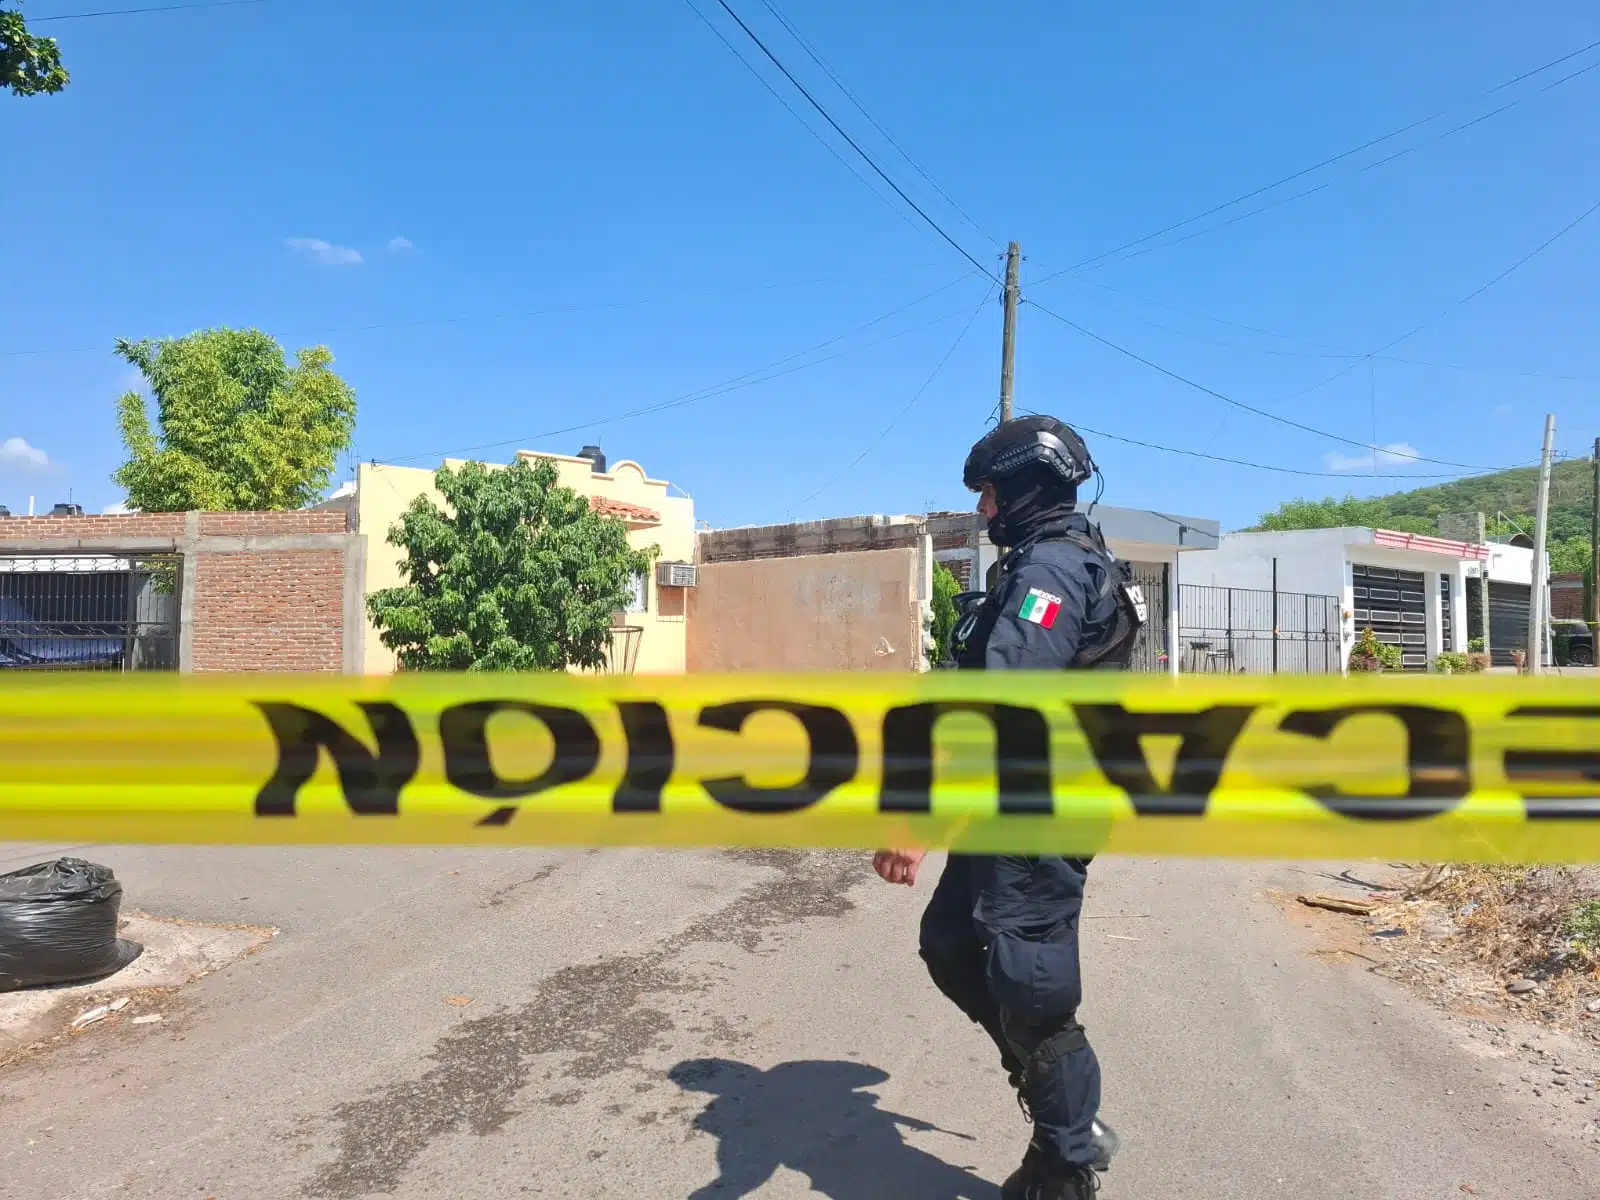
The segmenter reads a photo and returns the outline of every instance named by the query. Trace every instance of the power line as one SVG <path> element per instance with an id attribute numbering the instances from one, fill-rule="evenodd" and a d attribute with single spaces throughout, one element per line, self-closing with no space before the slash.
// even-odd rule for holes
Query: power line
<path id="1" fill-rule="evenodd" d="M 138 15 L 178 11 L 221 8 L 266 3 L 270 0 L 209 0 L 203 2 L 79 13 L 27 18 L 30 25 L 54 21 L 75 20 L 130 15 Z"/>
<path id="2" fill-rule="evenodd" d="M 832 478 L 796 504 L 796 508 L 804 506 L 828 490 L 846 476 L 886 439 L 896 426 L 920 400 L 962 343 L 994 293 L 992 289 L 987 289 L 983 298 L 949 348 L 940 359 L 928 376 L 889 423 L 851 462 Z"/>
<path id="3" fill-rule="evenodd" d="M 1117 295 L 1136 302 L 1267 337 L 1317 348 L 1319 353 L 1271 350 L 1238 342 L 1228 342 L 1205 338 L 1187 331 L 1139 317 L 1134 318 L 1159 329 L 1206 344 L 1278 356 L 1323 359 L 1362 359 L 1370 357 L 1377 360 L 1462 373 L 1574 383 L 1599 383 L 1598 377 L 1499 368 L 1479 367 L 1383 354 L 1367 354 L 1233 320 L 1139 294 L 1092 279 L 1082 278 L 1072 282 Z"/>
<path id="4" fill-rule="evenodd" d="M 800 82 L 725 0 L 715 0 L 718 4 L 740 27 L 746 35 L 778 69 L 828 123 L 896 194 L 946 242 L 979 271 L 998 283 L 992 271 L 985 267 L 918 205 L 904 191 L 848 133 Z"/>
<path id="5" fill-rule="evenodd" d="M 964 314 L 965 309 L 949 313 L 821 358 L 786 366 L 903 313 L 965 280 L 968 275 L 900 307 L 808 348 L 709 387 L 620 413 L 526 436 L 490 443 L 392 458 L 397 463 L 465 454 L 517 444 L 528 444 L 542 439 L 662 411 L 754 386 L 873 347 Z"/>
<path id="6" fill-rule="evenodd" d="M 1477 471 L 1493 472 L 1512 468 L 1469 464 L 1396 451 L 1377 445 L 1375 441 L 1366 443 L 1308 425 L 1238 400 L 1180 374 L 1069 319 L 1031 300 L 1032 307 L 1093 340 L 1147 367 L 1236 408 L 1320 437 L 1372 451 L 1376 465 L 1377 455 L 1383 452 L 1396 457 Z M 1329 378 L 1307 390 L 1316 390 L 1350 373 L 1362 360 L 1366 362 L 1410 338 L 1483 294 L 1561 239 L 1600 209 L 1599 200 L 1582 213 L 1488 281 L 1408 332 L 1354 361 Z M 1283 397 L 1279 403 L 1296 397 Z"/>
<path id="7" fill-rule="evenodd" d="M 1472 471 L 1494 472 L 1505 468 L 1454 462 L 1398 452 L 1316 428 L 1243 402 L 1170 369 L 1075 322 L 1034 301 L 1029 301 L 1032 307 L 1086 337 L 1174 380 L 1234 407 L 1305 432 L 1377 453 L 1391 453 L 1398 457 L 1456 467 Z M 1316 387 L 1323 386 L 1353 369 L 1353 364 Z"/>
<path id="8" fill-rule="evenodd" d="M 874 272 L 855 271 L 850 274 L 784 281 L 668 296 L 572 305 L 560 305 L 539 309 L 500 313 L 428 318 L 321 329 L 309 336 L 325 337 L 345 334 L 510 320 L 523 320 L 547 316 L 618 310 L 670 303 L 833 283 L 859 283 L 864 279 L 903 273 L 901 268 Z M 110 352 L 107 346 L 78 346 L 74 347 L 50 347 L 0 351 L 0 358 L 42 355 Z M 926 263 L 903 270 L 914 271 L 927 270 L 946 263 Z M 970 278 L 970 274 L 943 286 L 940 291 L 947 290 Z"/>
<path id="9" fill-rule="evenodd" d="M 1231 226 L 1249 218 L 1327 189 L 1337 183 L 1385 165 L 1415 152 L 1425 146 L 1464 131 L 1520 104 L 1523 97 L 1506 105 L 1356 169 L 1312 187 L 1274 200 L 1217 224 L 1156 245 L 1138 249 L 1114 259 L 1113 263 L 1124 263 L 1155 251 L 1173 247 Z M 1579 76 L 1600 68 L 1598 61 L 1541 89 L 1541 93 Z"/>
<path id="10" fill-rule="evenodd" d="M 686 4 L 729 51 L 795 119 L 814 138 L 872 194 L 911 229 L 916 230 L 916 224 L 887 197 L 882 193 L 829 143 L 745 57 L 721 31 L 700 10 L 692 0 L 685 0 Z"/>
<path id="11" fill-rule="evenodd" d="M 1123 436 L 1092 428 L 1074 418 L 1072 425 L 1075 429 L 1115 441 L 1172 454 L 1277 473 L 1311 477 L 1350 479 L 1350 473 L 1305 470 L 1255 462 L 1173 447 Z M 1442 474 L 1410 474 L 1402 475 L 1382 474 L 1365 478 L 1401 479 L 1405 480 L 1457 478 L 1459 473 Z M 1032 409 L 1022 409 L 1027 413 L 1037 415 Z"/>
<path id="12" fill-rule="evenodd" d="M 1000 241 L 965 210 L 893 137 L 866 107 L 865 103 L 808 41 L 799 30 L 771 0 L 760 0 L 764 7 L 777 19 L 811 59 L 830 79 L 896 152 L 970 225 L 990 242 L 999 245 Z"/>
<path id="13" fill-rule="evenodd" d="M 1453 105 L 1307 167 L 1131 241 L 1034 281 L 1036 285 L 1082 270 L 1173 232 L 1386 142 L 1434 121 L 1449 112 L 1468 106 L 1600 47 L 1600 40 L 1589 44 L 1506 81 L 1459 104 Z M 1431 140 L 1440 140 L 1516 106 L 1527 97 L 1523 97 Z M 1558 86 L 1600 65 L 1593 64 L 1549 86 Z M 1407 150 L 1364 167 L 1357 174 L 1411 152 Z M 1304 197 L 1330 185 L 1324 184 L 1307 192 L 1297 193 L 1288 200 Z M 1244 215 L 1254 215 L 1275 205 L 1269 205 Z M 1230 221 L 1212 229 L 1224 228 Z M 1177 241 L 1163 245 L 1177 245 Z"/>

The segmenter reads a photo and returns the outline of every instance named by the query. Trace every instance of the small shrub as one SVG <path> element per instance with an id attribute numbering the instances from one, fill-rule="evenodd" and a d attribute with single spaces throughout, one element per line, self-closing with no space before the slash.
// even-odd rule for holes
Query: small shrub
<path id="1" fill-rule="evenodd" d="M 1482 637 L 1474 637 L 1469 639 L 1468 648 L 1469 653 L 1481 653 L 1485 651 L 1484 640 Z"/>
<path id="2" fill-rule="evenodd" d="M 1463 672 L 1468 670 L 1468 656 L 1464 653 L 1452 651 L 1446 651 L 1437 655 L 1434 661 L 1435 670 L 1447 673 Z"/>
<path id="3" fill-rule="evenodd" d="M 1467 654 L 1467 671 L 1475 673 L 1485 671 L 1491 664 L 1491 658 L 1489 654 L 1478 651 Z"/>
<path id="4" fill-rule="evenodd" d="M 1363 630 L 1362 636 L 1351 651 L 1348 665 L 1351 671 L 1377 671 L 1399 669 L 1402 664 L 1402 656 L 1399 647 L 1378 641 L 1370 626 Z"/>
<path id="5" fill-rule="evenodd" d="M 1587 956 L 1600 958 L 1600 899 L 1589 899 L 1574 905 L 1566 915 L 1562 927 L 1562 933 L 1572 940 L 1574 946 Z"/>

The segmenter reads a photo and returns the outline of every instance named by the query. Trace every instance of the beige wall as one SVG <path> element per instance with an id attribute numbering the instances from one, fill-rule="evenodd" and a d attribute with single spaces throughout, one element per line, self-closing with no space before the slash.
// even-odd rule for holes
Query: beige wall
<path id="1" fill-rule="evenodd" d="M 689 596 L 688 669 L 692 672 L 869 670 L 918 671 L 922 638 L 919 576 L 926 567 L 917 547 L 904 548 L 700 564 L 698 585 Z"/>
<path id="2" fill-rule="evenodd" d="M 669 483 L 649 478 L 638 463 L 626 460 L 610 464 L 605 473 L 594 473 L 587 458 L 519 452 L 519 457 L 550 459 L 558 468 L 559 484 L 586 496 L 640 506 L 659 515 L 658 523 L 626 516 L 630 543 L 637 548 L 659 547 L 658 561 L 695 561 L 693 501 L 687 497 L 668 495 Z M 445 502 L 433 485 L 434 469 L 367 464 L 359 467 L 354 505 L 357 515 L 356 528 L 368 535 L 366 594 L 403 583 L 400 572 L 401 551 L 387 542 L 388 532 L 416 496 L 424 495 L 441 508 Z M 634 670 L 639 674 L 684 672 L 686 660 L 686 593 L 692 589 L 658 589 L 652 569 L 645 586 L 645 611 L 625 613 L 624 623 L 640 628 Z M 390 673 L 396 668 L 396 656 L 383 646 L 369 618 L 365 654 L 366 673 Z M 444 465 L 458 468 L 463 460 L 446 459 Z"/>

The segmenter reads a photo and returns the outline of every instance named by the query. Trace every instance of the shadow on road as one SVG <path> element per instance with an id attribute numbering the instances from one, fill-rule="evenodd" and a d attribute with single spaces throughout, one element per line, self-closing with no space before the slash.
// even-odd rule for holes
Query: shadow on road
<path id="1" fill-rule="evenodd" d="M 862 1090 L 889 1079 L 881 1069 L 851 1061 L 799 1061 L 782 1063 L 767 1070 L 726 1059 L 694 1059 L 677 1064 L 668 1075 L 679 1087 L 715 1097 L 694 1121 L 694 1127 L 717 1138 L 718 1179 L 693 1192 L 691 1200 L 740 1197 L 753 1193 L 783 1166 L 808 1176 L 814 1190 L 834 1200 L 886 1200 L 895 1196 L 925 1200 L 998 1200 L 1000 1188 L 903 1141 L 901 1129 L 940 1133 L 970 1142 L 973 1138 L 877 1107 L 877 1097 Z"/>

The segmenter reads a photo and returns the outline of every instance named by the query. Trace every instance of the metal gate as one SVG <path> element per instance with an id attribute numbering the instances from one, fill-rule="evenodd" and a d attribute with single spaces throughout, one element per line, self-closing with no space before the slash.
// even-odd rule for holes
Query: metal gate
<path id="1" fill-rule="evenodd" d="M 1339 598 L 1329 595 L 1181 584 L 1179 620 L 1180 671 L 1190 673 L 1337 673 L 1341 672 Z"/>
<path id="2" fill-rule="evenodd" d="M 1428 664 L 1425 580 L 1422 572 L 1352 564 L 1353 620 L 1358 637 L 1367 628 L 1371 628 L 1377 641 L 1399 647 L 1402 654 L 1402 670 L 1426 670 Z"/>
<path id="3" fill-rule="evenodd" d="M 54 556 L 0 553 L 0 669 L 117 671 L 178 669 L 180 557 L 175 555 L 136 556 L 118 555 Z"/>
<path id="4" fill-rule="evenodd" d="M 1129 670 L 1155 673 L 1167 670 L 1168 590 L 1168 565 L 1164 563 L 1129 562 L 1135 581 L 1141 589 L 1147 608 L 1147 620 L 1136 639 L 1129 664 Z"/>
<path id="5" fill-rule="evenodd" d="M 1491 581 L 1489 585 L 1490 649 L 1492 664 L 1498 666 L 1510 666 L 1514 665 L 1513 650 L 1526 650 L 1532 588 L 1528 585 Z"/>

